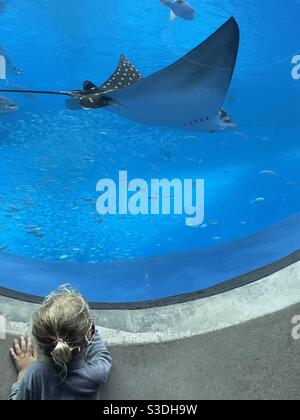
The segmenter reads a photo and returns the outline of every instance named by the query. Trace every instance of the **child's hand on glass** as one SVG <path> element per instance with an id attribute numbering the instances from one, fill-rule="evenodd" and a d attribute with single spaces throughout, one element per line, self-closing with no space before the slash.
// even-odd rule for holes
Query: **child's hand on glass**
<path id="1" fill-rule="evenodd" d="M 32 363 L 36 362 L 34 355 L 33 345 L 30 337 L 26 338 L 22 335 L 19 340 L 15 339 L 10 349 L 10 353 L 13 360 L 16 368 L 18 372 L 18 381 L 21 381 L 24 375 L 25 371 Z"/>

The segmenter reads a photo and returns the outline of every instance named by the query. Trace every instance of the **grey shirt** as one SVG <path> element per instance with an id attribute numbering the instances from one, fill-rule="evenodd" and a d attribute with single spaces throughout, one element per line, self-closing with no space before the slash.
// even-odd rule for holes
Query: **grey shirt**
<path id="1" fill-rule="evenodd" d="M 55 364 L 51 362 L 37 362 L 31 365 L 26 371 L 22 381 L 13 385 L 9 400 L 97 400 L 99 397 L 100 385 L 106 382 L 112 365 L 112 359 L 105 345 L 97 333 L 92 344 L 88 347 L 85 360 L 71 362 L 68 366 L 68 371 L 66 379 L 62 381 L 62 379 Z"/>

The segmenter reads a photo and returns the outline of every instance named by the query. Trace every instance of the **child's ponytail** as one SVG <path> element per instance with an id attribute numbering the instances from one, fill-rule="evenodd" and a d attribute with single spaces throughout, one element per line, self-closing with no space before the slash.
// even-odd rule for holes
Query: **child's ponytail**
<path id="1" fill-rule="evenodd" d="M 68 365 L 72 359 L 73 356 L 71 347 L 63 340 L 58 338 L 56 346 L 52 352 L 51 351 L 51 356 L 56 365 L 58 365 L 60 368 L 65 369 L 66 365 Z"/>

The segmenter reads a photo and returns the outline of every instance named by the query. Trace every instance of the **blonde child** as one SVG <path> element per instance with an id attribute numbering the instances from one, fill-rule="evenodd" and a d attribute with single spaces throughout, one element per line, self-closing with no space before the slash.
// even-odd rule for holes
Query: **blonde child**
<path id="1" fill-rule="evenodd" d="M 43 304 L 33 317 L 32 322 L 32 333 L 33 341 L 29 338 L 21 337 L 20 341 L 15 339 L 10 352 L 18 373 L 18 381 L 13 385 L 10 400 L 98 400 L 101 385 L 106 382 L 112 365 L 112 359 L 105 345 L 96 331 L 90 312 L 89 305 L 79 293 L 67 287 L 62 287 L 45 299 Z"/>

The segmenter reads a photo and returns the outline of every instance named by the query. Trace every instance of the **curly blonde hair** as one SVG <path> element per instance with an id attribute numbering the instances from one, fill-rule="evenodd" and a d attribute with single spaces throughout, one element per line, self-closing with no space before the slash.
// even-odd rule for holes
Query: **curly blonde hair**
<path id="1" fill-rule="evenodd" d="M 91 318 L 89 305 L 80 293 L 67 286 L 62 286 L 56 291 L 52 293 L 44 300 L 43 304 L 34 315 L 32 321 L 32 334 L 39 354 L 41 354 L 51 360 L 59 367 L 62 374 L 66 377 L 68 364 L 81 355 L 86 348 L 92 338 L 92 332 L 93 322 Z"/>

